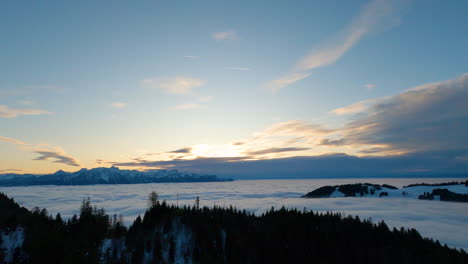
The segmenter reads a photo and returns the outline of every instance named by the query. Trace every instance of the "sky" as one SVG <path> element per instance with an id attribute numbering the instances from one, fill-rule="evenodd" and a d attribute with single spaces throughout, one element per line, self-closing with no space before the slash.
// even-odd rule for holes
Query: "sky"
<path id="1" fill-rule="evenodd" d="M 466 1 L 396 0 L 310 1 L 141 1 L 137 3 L 125 1 L 12 1 L 0 3 L 0 173 L 51 173 L 57 170 L 74 171 L 84 168 L 117 166 L 121 168 L 142 170 L 168 168 L 233 176 L 258 177 L 370 176 L 468 174 L 468 22 Z"/>

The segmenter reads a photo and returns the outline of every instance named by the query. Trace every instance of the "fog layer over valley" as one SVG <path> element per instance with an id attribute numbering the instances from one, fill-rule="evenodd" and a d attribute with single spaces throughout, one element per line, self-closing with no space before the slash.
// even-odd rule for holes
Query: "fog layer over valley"
<path id="1" fill-rule="evenodd" d="M 357 215 L 363 218 L 371 218 L 375 222 L 383 219 L 391 227 L 398 227 L 416 228 L 424 237 L 432 237 L 450 246 L 468 249 L 468 239 L 463 231 L 468 229 L 468 204 L 462 203 L 418 200 L 417 196 L 413 199 L 389 196 L 384 198 L 374 197 L 360 197 L 309 199 L 299 198 L 303 195 L 317 188 L 327 185 L 337 185 L 364 182 L 379 184 L 389 184 L 399 188 L 414 183 L 437 183 L 453 181 L 460 181 L 465 179 L 429 178 L 431 179 L 415 178 L 410 179 L 401 178 L 397 179 L 321 179 L 299 180 L 260 180 L 225 182 L 195 183 L 172 183 L 113 185 L 65 186 L 1 187 L 0 191 L 15 199 L 18 203 L 28 208 L 32 208 L 36 206 L 47 209 L 50 214 L 61 213 L 65 219 L 77 213 L 83 198 L 90 197 L 94 205 L 105 208 L 108 214 L 122 214 L 126 223 L 132 222 L 139 214 L 143 214 L 147 207 L 147 196 L 152 191 L 157 191 L 160 195 L 160 199 L 165 200 L 169 203 L 182 205 L 187 204 L 193 205 L 196 197 L 200 196 L 200 205 L 235 206 L 258 214 L 264 212 L 272 207 L 278 208 L 282 206 L 319 211 L 328 211 L 341 212 L 347 215 Z"/>

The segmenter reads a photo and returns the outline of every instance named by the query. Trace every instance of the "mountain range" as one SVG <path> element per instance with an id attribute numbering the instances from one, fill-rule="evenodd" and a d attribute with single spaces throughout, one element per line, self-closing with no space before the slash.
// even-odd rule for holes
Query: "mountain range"
<path id="1" fill-rule="evenodd" d="M 151 170 L 147 171 L 129 170 L 122 170 L 114 166 L 109 168 L 104 167 L 89 169 L 84 168 L 75 172 L 65 172 L 60 170 L 52 174 L 39 175 L 31 174 L 0 174 L 0 186 L 20 186 L 43 185 L 84 185 L 107 184 L 130 184 L 176 182 L 214 182 L 233 181 L 230 179 L 220 178 L 214 175 L 210 175 L 190 173 L 183 173 L 176 170 Z"/>

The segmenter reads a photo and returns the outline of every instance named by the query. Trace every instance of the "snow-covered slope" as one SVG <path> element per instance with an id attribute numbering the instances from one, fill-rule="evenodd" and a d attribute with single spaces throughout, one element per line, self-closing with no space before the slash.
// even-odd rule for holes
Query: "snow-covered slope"
<path id="1" fill-rule="evenodd" d="M 19 250 L 22 246 L 24 241 L 24 231 L 21 227 L 17 227 L 15 230 L 7 231 L 0 231 L 1 239 L 2 243 L 0 245 L 0 251 L 3 251 L 4 257 L 3 261 L 6 263 L 11 263 L 15 257 L 15 252 L 16 250 L 18 255 L 19 254 Z M 0 258 L 0 263 L 2 263 L 2 261 Z"/>
<path id="2" fill-rule="evenodd" d="M 348 197 L 357 197 L 404 198 L 421 199 L 420 196 L 426 193 L 428 194 L 433 193 L 433 190 L 440 189 L 446 189 L 453 193 L 461 195 L 468 195 L 468 187 L 464 184 L 457 184 L 436 186 L 424 185 L 404 187 L 399 189 L 395 187 L 388 185 L 364 184 L 346 184 L 348 185 L 330 186 L 325 186 L 308 193 L 302 197 L 307 198 L 325 198 Z M 433 200 L 440 200 L 440 196 L 435 195 Z"/>
<path id="3" fill-rule="evenodd" d="M 169 182 L 207 182 L 228 181 L 232 179 L 223 179 L 213 175 L 203 175 L 182 173 L 176 170 L 153 170 L 144 172 L 135 170 L 121 170 L 116 167 L 106 168 L 83 169 L 75 172 L 65 172 L 60 170 L 53 174 L 43 175 L 32 175 L 8 174 L 0 175 L 0 186 L 18 186 L 41 185 L 83 185 L 106 184 L 127 184 L 146 183 Z"/>

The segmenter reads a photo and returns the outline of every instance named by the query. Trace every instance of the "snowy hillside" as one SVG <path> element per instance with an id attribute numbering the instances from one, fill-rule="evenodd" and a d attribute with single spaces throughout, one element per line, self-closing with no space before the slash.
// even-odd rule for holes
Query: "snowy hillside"
<path id="1" fill-rule="evenodd" d="M 43 175 L 37 175 L 27 174 L 23 175 L 17 174 L 6 174 L 0 175 L 0 186 L 19 186 L 42 185 L 83 185 L 106 184 L 127 184 L 148 183 L 171 182 L 208 182 L 229 181 L 232 179 L 223 179 L 213 175 L 203 175 L 182 173 L 176 170 L 153 170 L 144 172 L 135 170 L 121 170 L 116 167 L 106 168 L 83 169 L 75 172 L 65 172 L 60 170 L 53 174 Z"/>
<path id="2" fill-rule="evenodd" d="M 19 257 L 20 256 L 15 256 L 15 254 L 20 254 L 18 250 L 22 247 L 24 240 L 24 232 L 22 228 L 21 227 L 17 227 L 16 229 L 9 231 L 0 231 L 0 255 L 3 251 L 4 256 L 3 260 L 7 263 L 11 263 L 14 259 Z"/>
<path id="3" fill-rule="evenodd" d="M 468 186 L 462 183 L 449 185 L 445 184 L 437 185 L 427 185 L 423 184 L 404 187 L 400 189 L 386 184 L 382 185 L 365 183 L 361 184 L 350 184 L 334 186 L 323 186 L 301 197 L 306 198 L 325 198 L 348 197 L 357 197 L 404 198 L 453 201 L 466 202 L 468 197 Z M 455 198 L 451 197 L 444 199 L 444 195 L 454 196 Z"/>

